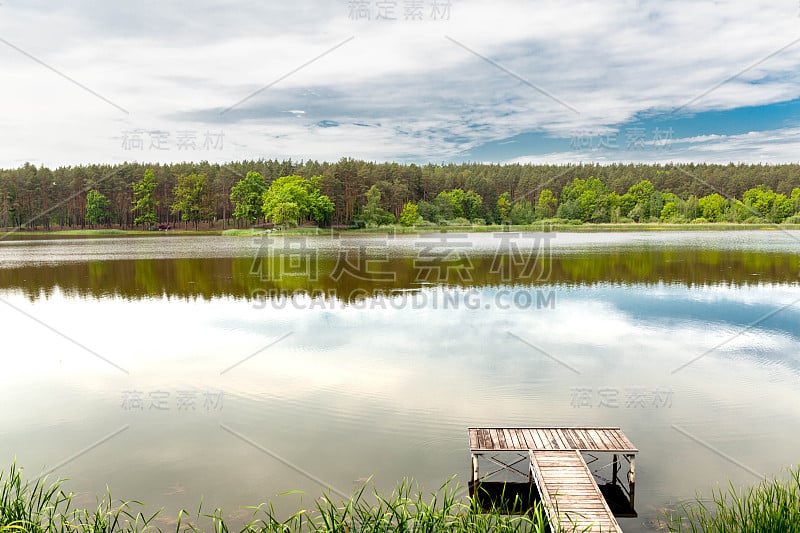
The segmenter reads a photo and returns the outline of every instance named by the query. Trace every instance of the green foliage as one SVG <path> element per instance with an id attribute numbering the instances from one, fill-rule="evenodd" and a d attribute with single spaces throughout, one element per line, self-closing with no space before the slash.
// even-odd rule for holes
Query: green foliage
<path id="1" fill-rule="evenodd" d="M 594 177 L 586 179 L 575 178 L 571 184 L 564 187 L 561 196 L 561 203 L 558 213 L 558 218 L 578 218 L 585 222 L 610 222 L 609 190 L 605 183 Z"/>
<path id="2" fill-rule="evenodd" d="M 699 214 L 699 206 L 697 197 L 693 195 L 689 195 L 685 202 L 680 202 L 679 207 L 684 218 L 688 220 L 692 220 L 696 218 Z"/>
<path id="3" fill-rule="evenodd" d="M 569 201 L 567 202 L 563 202 L 558 206 L 557 217 L 561 219 L 580 220 L 582 224 L 585 221 L 583 220 L 580 205 L 577 201 Z"/>
<path id="4" fill-rule="evenodd" d="M 113 502 L 109 493 L 92 509 L 72 508 L 74 494 L 64 492 L 61 488 L 62 484 L 60 480 L 48 485 L 45 478 L 38 478 L 31 482 L 22 478 L 21 470 L 13 463 L 8 472 L 0 471 L 0 532 L 49 533 L 104 533 L 127 532 L 136 533 L 151 530 L 151 522 L 158 515 L 158 511 L 148 517 L 140 512 L 133 513 L 135 502 Z"/>
<path id="5" fill-rule="evenodd" d="M 367 226 L 375 226 L 388 225 L 395 222 L 395 217 L 386 210 L 381 207 L 381 201 L 382 193 L 374 184 L 366 193 L 367 202 L 363 214 L 363 220 Z"/>
<path id="6" fill-rule="evenodd" d="M 463 189 L 458 188 L 448 191 L 443 191 L 438 194 L 434 200 L 434 202 L 438 209 L 440 218 L 447 220 L 462 218 L 471 220 L 480 216 L 483 201 L 481 197 L 471 189 L 466 192 Z"/>
<path id="7" fill-rule="evenodd" d="M 536 218 L 534 207 L 532 205 L 528 200 L 523 199 L 514 203 L 513 207 L 511 208 L 510 215 L 511 222 L 516 225 L 523 225 L 532 223 Z"/>
<path id="8" fill-rule="evenodd" d="M 269 216 L 275 224 L 282 225 L 296 225 L 301 217 L 301 211 L 299 206 L 295 201 L 278 202 L 272 209 Z"/>
<path id="9" fill-rule="evenodd" d="M 677 206 L 674 201 L 669 201 L 664 205 L 660 214 L 660 219 L 664 222 L 671 222 L 679 214 Z"/>
<path id="10" fill-rule="evenodd" d="M 636 205 L 636 201 L 633 195 L 627 192 L 621 196 L 617 199 L 618 206 L 620 210 L 621 216 L 627 216 L 633 210 Z"/>
<path id="11" fill-rule="evenodd" d="M 751 216 L 744 220 L 742 223 L 747 224 L 765 224 L 770 222 L 764 218 L 756 216 Z"/>
<path id="12" fill-rule="evenodd" d="M 86 219 L 89 224 L 93 225 L 98 224 L 107 223 L 110 217 L 110 202 L 106 196 L 94 189 L 87 192 L 86 203 Z"/>
<path id="13" fill-rule="evenodd" d="M 440 209 L 435 203 L 422 200 L 418 204 L 418 211 L 423 220 L 433 223 L 437 223 L 442 219 Z"/>
<path id="14" fill-rule="evenodd" d="M 300 500 L 301 509 L 288 516 L 277 513 L 271 502 L 252 507 L 253 515 L 241 529 L 242 533 L 345 533 L 349 531 L 379 533 L 437 532 L 445 533 L 542 533 L 548 531 L 548 523 L 542 504 L 535 500 L 530 507 L 519 497 L 501 497 L 502 505 L 493 503 L 487 508 L 480 506 L 479 497 L 466 502 L 458 497 L 459 487 L 448 481 L 427 498 L 413 482 L 403 480 L 391 494 L 366 493 L 367 485 L 356 489 L 352 496 L 341 501 L 333 501 L 329 494 L 314 499 L 315 505 L 308 511 Z M 32 484 L 22 480 L 19 471 L 12 466 L 11 475 L 5 479 L 0 472 L 0 532 L 19 531 L 30 533 L 162 533 L 153 521 L 160 512 L 147 516 L 135 510 L 144 505 L 137 502 L 114 502 L 109 494 L 93 509 L 72 508 L 74 495 L 60 491 L 61 481 L 48 486 L 40 479 Z M 231 529 L 221 508 L 204 513 L 201 504 L 195 516 L 183 511 L 179 512 L 173 531 L 180 533 L 203 533 L 202 523 L 208 521 L 214 533 L 226 533 Z"/>
<path id="15" fill-rule="evenodd" d="M 251 171 L 231 189 L 230 198 L 234 205 L 233 217 L 239 219 L 243 219 L 252 224 L 256 222 L 263 212 L 262 207 L 262 196 L 268 187 L 266 182 L 262 175 L 257 172 Z"/>
<path id="16" fill-rule="evenodd" d="M 180 214 L 182 220 L 188 222 L 193 222 L 196 229 L 200 221 L 205 221 L 210 219 L 213 215 L 213 211 L 211 207 L 211 197 L 206 176 L 202 174 L 191 173 L 180 177 L 176 186 L 173 190 L 174 200 L 170 210 L 172 214 Z"/>
<path id="17" fill-rule="evenodd" d="M 312 183 L 313 188 L 309 197 L 310 206 L 309 207 L 309 218 L 319 225 L 328 225 L 335 210 L 335 206 L 328 196 L 322 194 L 320 190 Z"/>
<path id="18" fill-rule="evenodd" d="M 294 225 L 305 220 L 311 220 L 318 224 L 327 224 L 334 210 L 334 205 L 328 196 L 322 194 L 318 186 L 319 178 L 307 179 L 297 175 L 290 175 L 277 178 L 262 195 L 262 208 L 265 218 L 278 225 Z"/>
<path id="19" fill-rule="evenodd" d="M 172 193 L 180 177 L 193 173 L 206 175 L 214 220 L 226 224 L 234 215 L 242 220 L 259 220 L 264 199 L 230 197 L 241 177 L 252 171 L 260 174 L 268 185 L 283 176 L 296 175 L 314 179 L 321 196 L 327 196 L 330 203 L 320 201 L 312 216 L 310 207 L 308 218 L 326 220 L 317 224 L 349 225 L 364 213 L 369 188 L 375 184 L 382 194 L 380 208 L 399 215 L 407 201 L 418 203 L 420 216 L 433 223 L 458 217 L 501 222 L 502 193 L 516 191 L 517 196 L 530 191 L 541 191 L 546 186 L 559 201 L 545 206 L 532 196 L 537 218 L 552 217 L 553 213 L 590 222 L 615 221 L 628 217 L 637 205 L 642 206 L 632 214 L 643 222 L 660 216 L 664 204 L 673 201 L 684 220 L 693 220 L 701 215 L 696 199 L 712 189 L 725 190 L 731 201 L 722 221 L 742 221 L 755 215 L 775 222 L 800 212 L 800 164 L 772 165 L 659 164 L 495 165 L 472 163 L 436 165 L 377 163 L 344 158 L 337 162 L 274 160 L 236 161 L 223 165 L 207 162 L 146 165 L 135 163 L 63 167 L 52 170 L 30 164 L 0 171 L 0 227 L 23 227 L 49 230 L 51 225 L 63 228 L 84 226 L 87 217 L 84 202 L 69 201 L 76 191 L 96 188 L 108 196 L 110 219 L 122 228 L 136 224 L 150 225 L 165 221 L 169 210 L 157 207 L 172 205 Z M 742 199 L 745 192 L 763 184 L 762 194 L 776 193 L 768 212 L 750 212 Z M 571 205 L 562 206 L 579 179 L 581 193 L 570 198 Z M 597 175 L 608 190 L 593 186 Z M 756 205 L 765 203 L 754 197 Z M 297 222 L 307 220 L 300 214 Z"/>
<path id="20" fill-rule="evenodd" d="M 511 206 L 510 194 L 507 192 L 503 192 L 498 198 L 496 203 L 498 218 L 501 223 L 508 220 L 510 212 Z"/>
<path id="21" fill-rule="evenodd" d="M 407 202 L 404 206 L 401 214 L 399 218 L 399 222 L 404 226 L 411 226 L 416 225 L 419 219 L 419 213 L 418 206 L 411 202 Z"/>
<path id="22" fill-rule="evenodd" d="M 770 222 L 779 223 L 788 217 L 792 215 L 794 211 L 794 199 L 788 198 L 785 195 L 776 193 L 762 184 L 757 187 L 749 189 L 743 194 L 743 202 L 753 216 L 761 217 Z"/>
<path id="23" fill-rule="evenodd" d="M 132 212 L 136 214 L 134 220 L 134 224 L 151 225 L 157 222 L 155 210 L 158 204 L 154 197 L 154 192 L 157 186 L 154 173 L 151 169 L 145 171 L 142 179 L 132 184 L 134 194 Z"/>
<path id="24" fill-rule="evenodd" d="M 480 215 L 483 201 L 482 197 L 472 190 L 468 190 L 461 199 L 462 208 L 464 215 L 464 217 L 471 221 L 479 217 Z"/>
<path id="25" fill-rule="evenodd" d="M 543 189 L 539 195 L 536 208 L 536 218 L 543 219 L 552 218 L 556 213 L 558 205 L 558 202 L 553 192 L 549 189 Z"/>
<path id="26" fill-rule="evenodd" d="M 731 484 L 726 492 L 721 489 L 712 492 L 712 505 L 707 504 L 705 500 L 699 497 L 693 502 L 683 505 L 681 509 L 667 513 L 668 531 L 677 532 L 689 531 L 693 533 L 800 533 L 800 467 L 790 469 L 788 479 L 762 480 L 757 486 L 737 489 Z"/>
<path id="27" fill-rule="evenodd" d="M 698 206 L 701 217 L 710 222 L 720 222 L 724 221 L 730 204 L 726 198 L 717 193 L 714 193 L 698 199 Z"/>
<path id="28" fill-rule="evenodd" d="M 626 194 L 630 195 L 635 205 L 629 213 L 630 217 L 638 222 L 649 218 L 651 205 L 656 192 L 652 183 L 648 180 L 643 180 L 633 185 L 628 190 Z M 637 207 L 640 214 L 638 217 L 631 214 Z"/>

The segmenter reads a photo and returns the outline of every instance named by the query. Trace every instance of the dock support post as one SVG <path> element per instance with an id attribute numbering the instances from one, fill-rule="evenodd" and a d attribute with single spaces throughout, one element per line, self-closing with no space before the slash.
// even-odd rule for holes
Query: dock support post
<path id="1" fill-rule="evenodd" d="M 618 456 L 617 454 L 613 454 L 612 467 L 612 484 L 616 485 L 618 480 L 618 473 L 619 469 Z"/>
<path id="2" fill-rule="evenodd" d="M 472 466 L 473 486 L 477 485 L 479 478 L 478 454 L 472 454 Z"/>
<path id="3" fill-rule="evenodd" d="M 533 483 L 533 459 L 530 454 L 530 450 L 529 452 L 529 458 L 530 460 L 528 470 L 528 481 L 529 485 Z"/>
<path id="4" fill-rule="evenodd" d="M 628 475 L 629 486 L 630 504 L 631 510 L 635 509 L 634 508 L 635 502 L 635 455 L 630 455 L 630 469 Z"/>

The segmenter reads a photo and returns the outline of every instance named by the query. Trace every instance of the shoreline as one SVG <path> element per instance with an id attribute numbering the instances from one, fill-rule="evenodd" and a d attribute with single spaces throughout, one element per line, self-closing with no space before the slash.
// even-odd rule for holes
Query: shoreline
<path id="1" fill-rule="evenodd" d="M 400 226 L 394 225 L 369 228 L 294 228 L 271 230 L 266 230 L 259 228 L 223 229 L 183 229 L 162 231 L 110 229 L 25 230 L 6 229 L 0 230 L 0 241 L 21 240 L 18 238 L 63 238 L 98 237 L 197 236 L 240 236 L 245 237 L 267 233 L 295 235 L 327 235 L 332 234 L 361 235 L 442 233 L 451 232 L 468 233 L 525 232 L 598 233 L 621 233 L 659 231 L 672 232 L 676 231 L 691 232 L 736 231 L 765 231 L 800 230 L 800 224 L 749 224 L 727 223 L 689 224 L 644 223 L 561 224 L 544 224 L 525 225 L 464 225 Z"/>

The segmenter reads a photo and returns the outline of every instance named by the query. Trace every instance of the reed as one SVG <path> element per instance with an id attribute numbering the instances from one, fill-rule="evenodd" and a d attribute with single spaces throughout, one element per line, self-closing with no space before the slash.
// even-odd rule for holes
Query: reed
<path id="1" fill-rule="evenodd" d="M 302 508 L 287 516 L 279 514 L 270 502 L 251 507 L 252 519 L 234 529 L 239 533 L 488 533 L 543 533 L 548 531 L 546 517 L 540 504 L 525 505 L 518 496 L 501 507 L 493 503 L 488 509 L 479 507 L 475 500 L 462 499 L 459 487 L 451 479 L 428 497 L 424 496 L 416 484 L 407 480 L 401 482 L 390 495 L 381 495 L 377 490 L 367 491 L 368 485 L 361 486 L 348 500 L 336 501 L 327 496 L 316 499 L 309 509 Z M 14 463 L 8 472 L 0 471 L 0 533 L 117 533 L 155 533 L 164 531 L 153 522 L 160 510 L 148 516 L 142 512 L 144 505 L 136 501 L 114 501 L 108 491 L 93 508 L 73 508 L 73 494 L 62 490 L 63 480 L 48 484 L 45 478 L 25 480 L 20 469 Z M 179 511 L 175 533 L 228 533 L 232 530 L 220 508 L 204 514 L 201 504 L 196 513 Z"/>
<path id="2" fill-rule="evenodd" d="M 678 532 L 727 533 L 749 532 L 770 533 L 800 533 L 800 466 L 789 469 L 788 479 L 775 478 L 761 481 L 758 485 L 737 490 L 731 483 L 726 490 L 720 489 L 713 491 L 711 500 L 705 500 L 699 497 L 689 503 L 684 505 L 676 512 L 667 513 L 667 523 L 670 531 Z"/>

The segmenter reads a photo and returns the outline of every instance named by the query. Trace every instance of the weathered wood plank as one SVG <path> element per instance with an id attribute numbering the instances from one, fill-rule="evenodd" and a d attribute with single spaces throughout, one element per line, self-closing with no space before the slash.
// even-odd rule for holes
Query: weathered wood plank
<path id="1" fill-rule="evenodd" d="M 516 439 L 516 436 L 512 430 L 503 428 L 503 432 L 506 442 L 510 448 L 516 449 L 520 449 L 519 443 Z"/>
<path id="2" fill-rule="evenodd" d="M 566 429 L 562 429 L 561 432 L 563 437 L 566 441 L 570 448 L 577 449 L 579 448 L 573 437 L 570 430 Z"/>
<path id="3" fill-rule="evenodd" d="M 586 440 L 583 431 L 579 430 L 573 430 L 574 435 L 576 440 L 580 446 L 581 449 L 585 449 L 589 448 L 589 444 Z"/>
<path id="4" fill-rule="evenodd" d="M 523 431 L 519 429 L 513 429 L 513 430 L 517 437 L 517 439 L 520 444 L 520 448 L 529 449 L 532 447 L 527 443 Z"/>
<path id="5" fill-rule="evenodd" d="M 552 429 L 548 428 L 543 430 L 546 436 L 549 448 L 555 450 L 559 449 L 560 447 L 556 441 L 552 432 Z"/>
<path id="6" fill-rule="evenodd" d="M 621 430 L 618 430 L 618 435 L 620 439 L 626 446 L 629 450 L 636 450 L 635 446 Z"/>
<path id="7" fill-rule="evenodd" d="M 496 428 L 489 428 L 489 432 L 491 445 L 493 449 L 500 449 L 500 444 Z"/>
<path id="8" fill-rule="evenodd" d="M 607 444 L 603 440 L 600 436 L 600 432 L 597 430 L 588 430 L 587 433 L 598 448 L 598 450 L 608 450 L 609 448 Z"/>
<path id="9" fill-rule="evenodd" d="M 511 450 L 518 451 L 535 449 L 540 450 L 569 450 L 576 449 L 589 452 L 623 452 L 634 453 L 638 451 L 633 444 L 619 428 L 603 427 L 540 427 L 536 428 L 469 428 L 470 445 L 471 449 L 490 450 Z"/>
<path id="10" fill-rule="evenodd" d="M 479 448 L 478 437 L 478 433 L 477 429 L 473 428 L 469 428 L 469 435 L 470 449 L 474 450 Z"/>
<path id="11" fill-rule="evenodd" d="M 565 434 L 563 428 L 553 428 L 553 432 L 559 442 L 562 449 L 570 449 L 574 448 L 570 443 Z"/>
<path id="12" fill-rule="evenodd" d="M 480 446 L 484 449 L 491 449 L 493 448 L 490 435 L 488 429 L 483 428 L 479 430 L 479 434 L 482 442 Z"/>
<path id="13" fill-rule="evenodd" d="M 616 448 L 612 442 L 605 434 L 605 432 L 601 430 L 596 430 L 597 437 L 607 450 L 615 450 Z"/>
<path id="14" fill-rule="evenodd" d="M 618 431 L 614 430 L 605 431 L 605 433 L 618 449 L 625 449 L 626 445 L 620 440 L 618 435 Z"/>
<path id="15" fill-rule="evenodd" d="M 526 430 L 526 437 L 530 436 L 530 438 L 534 441 L 536 449 L 543 449 L 544 445 L 543 440 L 537 429 Z"/>
<path id="16" fill-rule="evenodd" d="M 589 531 L 622 532 L 604 499 L 589 469 L 578 450 L 530 450 L 529 454 L 531 462 L 531 472 L 539 490 L 547 514 L 552 523 L 568 530 L 574 526 L 578 531 Z"/>

